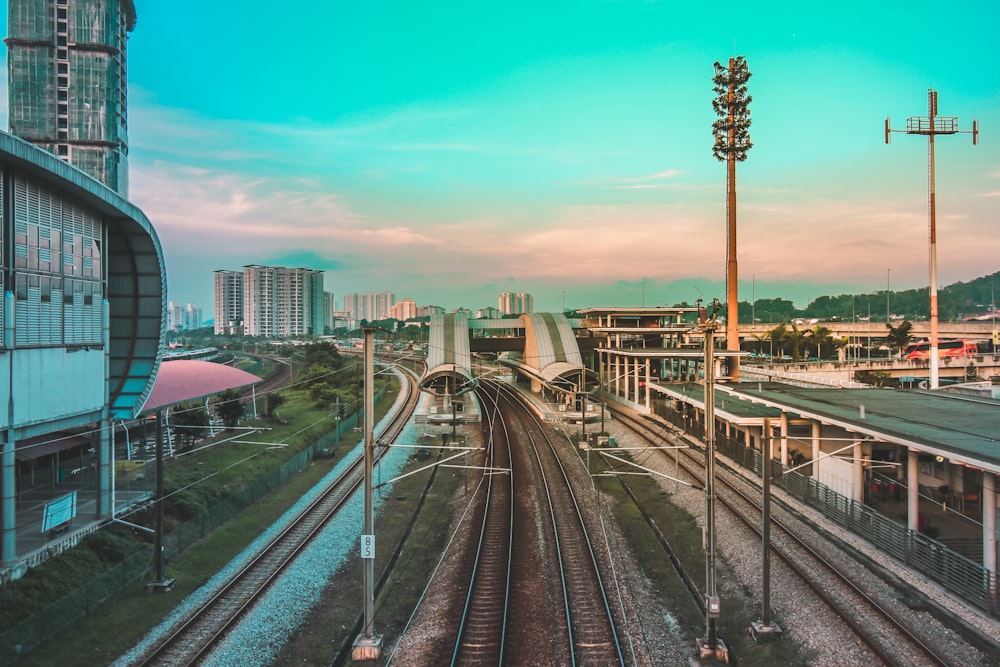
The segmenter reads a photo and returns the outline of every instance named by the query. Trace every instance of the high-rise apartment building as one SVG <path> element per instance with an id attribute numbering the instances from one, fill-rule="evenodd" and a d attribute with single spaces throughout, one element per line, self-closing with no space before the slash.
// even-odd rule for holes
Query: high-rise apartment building
<path id="1" fill-rule="evenodd" d="M 168 305 L 167 312 L 167 330 L 178 331 L 197 329 L 201 326 L 201 309 L 194 304 L 190 303 L 182 305 L 176 302 L 171 301 Z"/>
<path id="2" fill-rule="evenodd" d="M 133 0 L 8 0 L 8 36 L 4 41 L 8 48 L 9 122 L 11 133 L 35 144 L 82 170 L 128 199 L 127 81 L 126 46 L 129 32 L 135 27 L 136 15 Z"/>
<path id="3" fill-rule="evenodd" d="M 390 317 L 402 322 L 412 319 L 417 318 L 418 308 L 416 302 L 411 299 L 402 299 L 390 307 Z"/>
<path id="4" fill-rule="evenodd" d="M 368 293 L 364 294 L 349 294 L 344 296 L 344 309 L 350 313 L 351 319 L 358 321 L 363 320 L 372 321 L 384 319 L 390 316 L 390 310 L 395 301 L 393 293 Z"/>
<path id="5" fill-rule="evenodd" d="M 239 271 L 223 270 L 215 270 L 214 275 L 214 334 L 219 335 L 243 335 L 243 273 Z"/>
<path id="6" fill-rule="evenodd" d="M 320 335 L 324 333 L 325 316 L 323 284 L 324 280 L 323 271 L 305 268 L 294 268 L 248 265 L 243 267 L 243 325 L 245 335 L 254 336 L 280 337 L 302 335 Z"/>
<path id="7" fill-rule="evenodd" d="M 484 308 L 476 310 L 476 319 L 499 319 L 501 316 L 501 312 L 497 308 L 489 307 Z"/>
<path id="8" fill-rule="evenodd" d="M 506 292 L 499 295 L 498 305 L 500 312 L 504 315 L 516 315 L 533 312 L 533 298 L 531 294 L 525 293 L 518 293 Z"/>

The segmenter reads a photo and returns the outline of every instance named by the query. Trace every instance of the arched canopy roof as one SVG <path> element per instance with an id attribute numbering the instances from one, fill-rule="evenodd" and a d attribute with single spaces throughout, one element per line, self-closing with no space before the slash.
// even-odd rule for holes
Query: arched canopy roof
<path id="1" fill-rule="evenodd" d="M 439 313 L 431 315 L 427 370 L 419 383 L 421 388 L 428 389 L 447 381 L 448 377 L 454 377 L 454 386 L 475 382 L 471 372 L 471 356 L 469 338 L 469 326 L 467 317 L 460 313 Z"/>
<path id="2" fill-rule="evenodd" d="M 525 344 L 522 362 L 545 374 L 550 365 L 573 366 L 578 373 L 583 366 L 582 358 L 574 332 L 565 316 L 560 313 L 525 313 L 520 316 L 525 332 Z M 557 375 L 565 374 L 564 370 L 555 371 Z"/>
<path id="3" fill-rule="evenodd" d="M 149 413 L 181 403 L 214 395 L 230 389 L 242 388 L 261 381 L 258 376 L 230 366 L 212 362 L 193 360 L 174 360 L 161 363 L 154 385 L 142 409 L 142 413 Z"/>
<path id="4" fill-rule="evenodd" d="M 108 403 L 112 418 L 125 419 L 134 417 L 150 392 L 159 362 L 165 326 L 166 277 L 162 249 L 154 229 L 142 211 L 103 184 L 46 151 L 5 132 L 0 132 L 0 161 L 3 169 L 43 183 L 65 197 L 75 199 L 101 216 L 107 230 L 107 297 L 110 331 Z"/>

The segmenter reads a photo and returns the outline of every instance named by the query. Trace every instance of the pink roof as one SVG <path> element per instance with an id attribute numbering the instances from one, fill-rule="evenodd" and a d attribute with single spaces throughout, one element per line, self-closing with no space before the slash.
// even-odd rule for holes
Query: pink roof
<path id="1" fill-rule="evenodd" d="M 153 386 L 141 412 L 148 413 L 181 403 L 217 394 L 229 389 L 245 387 L 261 381 L 259 377 L 248 372 L 225 365 L 212 362 L 193 360 L 170 360 L 161 363 Z"/>

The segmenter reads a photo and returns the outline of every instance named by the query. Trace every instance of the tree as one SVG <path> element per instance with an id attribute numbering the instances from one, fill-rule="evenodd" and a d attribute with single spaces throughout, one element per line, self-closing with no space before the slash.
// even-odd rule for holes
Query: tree
<path id="1" fill-rule="evenodd" d="M 209 418 L 207 410 L 198 402 L 188 402 L 180 405 L 170 413 L 170 421 L 178 440 L 178 449 L 182 452 L 193 447 L 195 441 L 199 436 L 204 428 L 209 425 Z"/>
<path id="2" fill-rule="evenodd" d="M 276 392 L 272 392 L 266 395 L 265 404 L 265 409 L 264 413 L 266 417 L 270 418 L 274 416 L 276 411 L 279 407 L 287 402 L 287 398 L 281 394 Z"/>
<path id="3" fill-rule="evenodd" d="M 240 398 L 240 393 L 238 389 L 229 389 L 219 394 L 219 400 L 215 405 L 215 412 L 223 422 L 226 428 L 232 428 L 236 426 L 243 413 L 243 408 Z"/>
<path id="4" fill-rule="evenodd" d="M 800 331 L 795 323 L 791 323 L 791 330 L 786 331 L 784 343 L 784 347 L 790 351 L 792 357 L 792 361 L 800 361 L 802 349 L 805 348 L 808 336 L 806 331 Z"/>
<path id="5" fill-rule="evenodd" d="M 901 350 L 910 342 L 911 338 L 912 322 L 905 320 L 894 328 L 891 323 L 887 323 L 888 333 L 886 337 L 886 342 L 892 351 Z"/>
<path id="6" fill-rule="evenodd" d="M 781 356 L 783 347 L 787 334 L 787 324 L 783 323 L 768 332 L 767 337 L 770 341 L 771 355 L 773 357 L 775 348 L 777 351 L 779 356 Z"/>
<path id="7" fill-rule="evenodd" d="M 816 324 L 815 328 L 808 332 L 813 344 L 816 348 L 816 358 L 820 360 L 823 356 L 823 346 L 831 347 L 832 341 L 832 330 L 825 326 Z"/>
<path id="8" fill-rule="evenodd" d="M 849 337 L 845 336 L 843 337 L 831 339 L 833 347 L 837 352 L 838 361 L 844 362 L 846 358 L 846 350 L 850 342 Z"/>

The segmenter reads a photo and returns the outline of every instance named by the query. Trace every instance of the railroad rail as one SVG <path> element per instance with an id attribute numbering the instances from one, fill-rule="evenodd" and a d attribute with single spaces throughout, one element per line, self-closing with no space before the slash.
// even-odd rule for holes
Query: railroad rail
<path id="1" fill-rule="evenodd" d="M 468 590 L 452 654 L 451 665 L 485 664 L 499 665 L 504 663 L 512 564 L 512 547 L 514 531 L 514 485 L 513 474 L 487 474 L 482 488 L 485 494 L 476 549 L 470 568 Z M 497 398 L 481 387 L 477 392 L 486 422 L 483 427 L 488 430 L 486 464 L 488 469 L 511 468 L 510 437 L 505 420 L 501 417 Z"/>
<path id="2" fill-rule="evenodd" d="M 325 526 L 361 485 L 364 479 L 364 457 L 358 457 L 287 527 L 203 604 L 193 612 L 135 664 L 140 665 L 192 665 L 201 661 L 296 557 Z M 405 379 L 406 402 L 377 437 L 376 458 L 381 457 L 409 420 L 416 406 L 418 394 L 415 375 L 408 370 L 400 375 Z"/>
<path id="3" fill-rule="evenodd" d="M 537 416 L 529 410 L 522 409 L 517 412 L 521 417 L 529 453 L 535 459 L 545 491 L 548 512 L 547 516 L 557 555 L 567 633 L 567 649 L 571 664 L 626 665 L 614 618 L 600 569 L 581 509 L 557 449 Z M 500 382 L 484 381 L 484 385 L 497 392 L 498 399 L 510 406 L 523 406 L 522 399 L 517 391 Z"/>
<path id="4" fill-rule="evenodd" d="M 850 566 L 837 565 L 813 548 L 791 528 L 772 516 L 772 542 L 771 551 L 813 591 L 822 602 L 847 623 L 853 633 L 886 665 L 913 665 L 913 656 L 907 654 L 903 643 L 912 648 L 930 664 L 945 666 L 953 663 L 940 652 L 919 628 L 911 628 L 870 594 L 854 584 L 853 579 L 845 570 L 865 567 L 852 559 Z M 716 475 L 716 482 L 727 489 L 726 496 L 717 493 L 717 500 L 759 536 L 761 505 L 745 490 L 750 483 L 739 475 L 722 473 Z M 704 450 L 699 443 L 687 440 L 695 446 L 679 450 L 689 460 L 680 462 L 686 473 L 700 484 L 704 476 Z M 661 439 L 661 433 L 653 433 L 646 423 L 621 410 L 613 410 L 617 419 L 652 442 Z"/>

